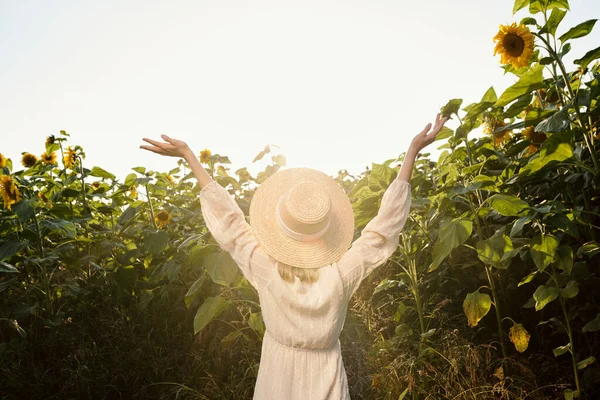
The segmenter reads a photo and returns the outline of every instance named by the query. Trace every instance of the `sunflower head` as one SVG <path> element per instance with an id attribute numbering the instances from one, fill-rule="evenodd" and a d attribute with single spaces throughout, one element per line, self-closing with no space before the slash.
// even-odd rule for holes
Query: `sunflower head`
<path id="1" fill-rule="evenodd" d="M 54 135 L 51 135 L 46 138 L 46 145 L 51 145 L 55 143 L 56 139 Z"/>
<path id="2" fill-rule="evenodd" d="M 499 31 L 493 39 L 495 43 L 494 55 L 500 54 L 502 64 L 511 64 L 516 68 L 528 66 L 534 49 L 534 36 L 525 25 L 521 25 L 517 26 L 515 22 L 510 25 L 500 25 Z"/>
<path id="3" fill-rule="evenodd" d="M 23 155 L 21 161 L 23 166 L 29 168 L 34 166 L 37 162 L 37 158 L 34 154 L 25 152 Z"/>
<path id="4" fill-rule="evenodd" d="M 130 189 L 129 197 L 134 200 L 138 198 L 138 193 L 137 188 L 138 187 L 134 186 Z"/>
<path id="5" fill-rule="evenodd" d="M 2 168 L 6 167 L 7 163 L 7 160 L 4 155 L 0 153 L 0 168 Z"/>
<path id="6" fill-rule="evenodd" d="M 199 158 L 201 163 L 208 163 L 211 159 L 211 151 L 207 149 L 201 150 Z"/>
<path id="7" fill-rule="evenodd" d="M 510 138 L 511 130 L 506 130 L 499 132 L 494 132 L 501 128 L 506 126 L 505 122 L 490 115 L 487 115 L 484 120 L 484 127 L 483 131 L 484 133 L 492 136 L 494 141 L 494 145 L 499 145 Z"/>
<path id="8" fill-rule="evenodd" d="M 175 183 L 174 179 L 171 175 L 167 174 L 166 173 L 165 177 L 170 184 L 174 184 Z"/>
<path id="9" fill-rule="evenodd" d="M 91 184 L 91 185 L 94 190 L 98 190 L 98 189 L 100 186 L 101 182 L 97 181 L 96 181 Z"/>
<path id="10" fill-rule="evenodd" d="M 76 155 L 76 151 L 71 148 L 71 146 L 70 146 L 66 148 L 66 153 L 63 158 L 63 163 L 66 169 L 67 168 L 71 168 L 71 169 L 75 166 L 77 159 Z"/>
<path id="11" fill-rule="evenodd" d="M 2 197 L 5 209 L 11 210 L 11 205 L 20 201 L 22 198 L 17 186 L 14 182 L 10 176 L 4 175 L 0 177 L 0 194 Z"/>
<path id="12" fill-rule="evenodd" d="M 41 155 L 41 159 L 44 164 L 48 165 L 52 165 L 56 164 L 56 153 L 54 152 L 45 152 Z"/>
<path id="13" fill-rule="evenodd" d="M 154 219 L 156 223 L 159 228 L 162 228 L 167 225 L 171 222 L 171 216 L 169 212 L 165 210 L 162 210 L 156 214 Z"/>
<path id="14" fill-rule="evenodd" d="M 41 191 L 37 193 L 38 197 L 42 202 L 47 203 L 48 201 L 47 197 L 46 197 Z"/>
<path id="15" fill-rule="evenodd" d="M 533 126 L 529 126 L 520 133 L 527 138 L 531 143 L 527 148 L 526 155 L 530 155 L 533 154 L 539 150 L 540 146 L 547 138 L 546 134 L 542 132 L 536 132 Z"/>

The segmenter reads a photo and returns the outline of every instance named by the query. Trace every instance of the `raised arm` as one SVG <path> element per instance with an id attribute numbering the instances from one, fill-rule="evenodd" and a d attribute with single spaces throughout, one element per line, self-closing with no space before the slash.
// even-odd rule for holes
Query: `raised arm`
<path id="1" fill-rule="evenodd" d="M 267 282 L 273 269 L 270 258 L 261 249 L 252 229 L 246 220 L 244 214 L 228 191 L 211 178 L 192 151 L 185 142 L 162 135 L 164 143 L 145 138 L 143 140 L 150 144 L 139 147 L 161 155 L 185 158 L 202 188 L 199 195 L 202 214 L 207 227 L 221 248 L 229 253 L 238 265 L 241 271 L 248 281 L 257 289 Z"/>
<path id="2" fill-rule="evenodd" d="M 398 175 L 385 192 L 383 196 L 378 214 L 364 227 L 360 237 L 354 241 L 351 247 L 337 263 L 346 294 L 349 298 L 355 293 L 363 279 L 371 273 L 374 269 L 387 261 L 399 246 L 399 235 L 404 226 L 410 210 L 411 200 L 411 188 L 410 181 L 416 157 L 421 150 L 434 141 L 436 136 L 448 119 L 437 114 L 435 126 L 428 124 L 423 131 L 414 137 L 404 159 L 401 169 Z"/>

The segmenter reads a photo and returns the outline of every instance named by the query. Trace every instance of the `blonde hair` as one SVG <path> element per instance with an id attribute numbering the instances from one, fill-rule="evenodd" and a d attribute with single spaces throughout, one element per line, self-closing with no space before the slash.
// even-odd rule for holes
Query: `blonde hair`
<path id="1" fill-rule="evenodd" d="M 298 277 L 302 283 L 309 283 L 311 284 L 318 281 L 319 277 L 319 269 L 313 268 L 308 269 L 295 267 L 279 262 L 278 263 L 278 270 L 279 274 L 284 281 L 291 283 L 295 283 L 295 277 Z"/>

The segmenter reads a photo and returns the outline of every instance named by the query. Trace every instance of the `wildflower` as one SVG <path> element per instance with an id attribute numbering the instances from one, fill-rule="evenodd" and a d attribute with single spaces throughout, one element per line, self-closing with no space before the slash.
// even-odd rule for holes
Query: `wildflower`
<path id="1" fill-rule="evenodd" d="M 494 140 L 494 144 L 498 145 L 509 139 L 511 131 L 507 130 L 497 132 L 495 131 L 507 125 L 501 120 L 488 115 L 485 118 L 483 131 L 485 134 L 492 135 Z"/>
<path id="2" fill-rule="evenodd" d="M 4 155 L 0 153 L 0 168 L 2 168 L 6 167 L 7 163 L 7 160 Z"/>
<path id="3" fill-rule="evenodd" d="M 2 197 L 4 205 L 8 210 L 11 210 L 11 205 L 20 201 L 22 197 L 16 185 L 10 176 L 4 175 L 0 179 L 0 194 Z"/>
<path id="4" fill-rule="evenodd" d="M 525 25 L 519 25 L 518 28 L 515 22 L 510 25 L 500 25 L 499 31 L 493 39 L 496 44 L 494 50 L 494 55 L 500 54 L 502 64 L 511 64 L 516 68 L 528 66 L 531 57 L 533 53 L 534 45 L 534 36 Z"/>
<path id="5" fill-rule="evenodd" d="M 171 222 L 171 216 L 168 211 L 164 210 L 162 210 L 156 214 L 155 219 L 154 217 L 155 222 L 159 228 L 162 228 L 167 225 Z"/>
<path id="6" fill-rule="evenodd" d="M 49 152 L 44 152 L 41 157 L 42 162 L 47 165 L 52 165 L 56 164 L 56 154 L 55 152 L 47 153 Z"/>
<path id="7" fill-rule="evenodd" d="M 211 151 L 207 149 L 205 149 L 200 152 L 200 162 L 203 163 L 208 163 L 211 159 Z"/>
<path id="8" fill-rule="evenodd" d="M 77 159 L 76 158 L 76 152 L 69 146 L 67 149 L 66 153 L 63 158 L 63 163 L 66 169 L 67 168 L 73 168 L 75 165 Z"/>
<path id="9" fill-rule="evenodd" d="M 37 162 L 37 158 L 34 154 L 28 153 L 27 152 L 23 154 L 22 159 L 21 161 L 23 166 L 29 168 L 29 167 L 33 167 Z"/>

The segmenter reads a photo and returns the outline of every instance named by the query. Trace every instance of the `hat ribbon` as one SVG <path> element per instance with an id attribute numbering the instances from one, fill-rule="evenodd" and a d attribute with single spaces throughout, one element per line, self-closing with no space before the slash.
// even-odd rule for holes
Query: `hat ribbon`
<path id="1" fill-rule="evenodd" d="M 311 241 L 319 238 L 326 232 L 330 225 L 331 219 L 329 217 L 327 224 L 324 228 L 317 232 L 312 234 L 308 234 L 296 232 L 288 227 L 282 219 L 280 215 L 279 209 L 283 196 L 279 200 L 276 206 L 276 217 L 279 225 L 285 234 L 293 239 L 300 241 Z"/>

